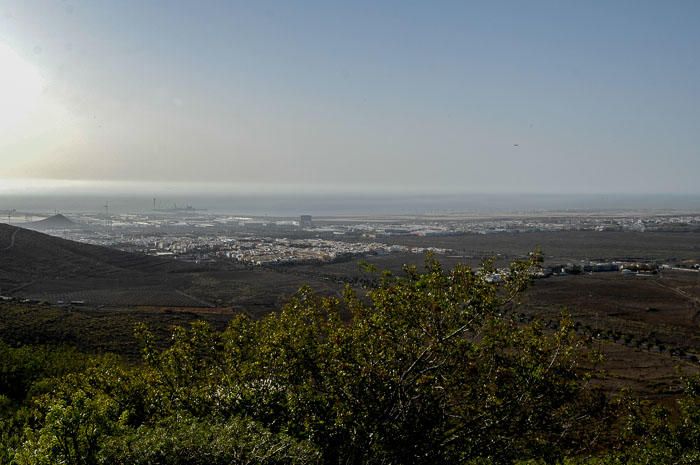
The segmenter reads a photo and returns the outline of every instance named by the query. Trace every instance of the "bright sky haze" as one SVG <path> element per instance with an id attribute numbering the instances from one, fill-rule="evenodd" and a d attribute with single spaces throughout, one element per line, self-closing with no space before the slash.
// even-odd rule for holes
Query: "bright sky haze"
<path id="1" fill-rule="evenodd" d="M 700 1 L 366 1 L 67 1 L 0 0 L 0 160 L 6 185 L 22 185 L 31 177 L 36 186 L 60 182 L 144 182 L 272 186 L 304 186 L 316 189 L 394 189 L 488 192 L 665 193 L 700 194 Z"/>

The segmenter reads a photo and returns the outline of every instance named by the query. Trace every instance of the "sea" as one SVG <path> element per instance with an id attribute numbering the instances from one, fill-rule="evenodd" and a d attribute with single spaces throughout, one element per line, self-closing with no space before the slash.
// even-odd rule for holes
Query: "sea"
<path id="1" fill-rule="evenodd" d="M 326 216 L 454 215 L 459 214 L 471 215 L 532 214 L 548 212 L 645 212 L 651 213 L 670 212 L 700 212 L 700 195 L 626 193 L 492 193 L 412 191 L 379 191 L 356 189 L 347 192 L 300 189 L 279 189 L 276 185 L 269 188 L 218 190 L 214 192 L 202 192 L 183 185 L 178 189 L 145 191 L 111 189 L 41 190 L 24 189 L 16 192 L 0 188 L 0 214 L 14 211 L 18 214 L 39 214 L 104 212 L 106 204 L 112 213 L 146 213 L 156 210 L 171 210 L 191 207 L 196 210 L 217 214 L 269 217 L 295 217 L 302 214 Z"/>

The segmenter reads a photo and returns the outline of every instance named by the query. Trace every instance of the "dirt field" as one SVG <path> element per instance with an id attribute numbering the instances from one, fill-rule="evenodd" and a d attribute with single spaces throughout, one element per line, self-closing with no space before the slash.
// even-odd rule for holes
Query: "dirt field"
<path id="1" fill-rule="evenodd" d="M 577 322 L 605 334 L 607 338 L 627 339 L 629 344 L 652 348 L 661 346 L 667 349 L 676 348 L 700 357 L 700 304 L 696 294 L 700 285 L 700 273 L 680 272 L 671 271 L 649 276 L 627 276 L 616 273 L 599 273 L 588 275 L 553 277 L 536 281 L 523 298 L 522 312 L 545 319 L 556 319 L 563 310 L 567 310 Z"/>
<path id="2" fill-rule="evenodd" d="M 498 257 L 504 260 L 510 260 L 522 257 L 537 247 L 541 247 L 547 262 L 560 262 L 584 260 L 656 260 L 665 261 L 700 260 L 700 233 L 650 232 L 621 232 L 563 231 L 557 232 L 504 233 L 483 235 L 477 234 L 469 234 L 454 236 L 430 236 L 426 237 L 408 236 L 394 236 L 375 239 L 382 242 L 417 247 L 430 246 L 451 249 L 457 253 L 466 257 L 476 259 L 487 257 Z"/>

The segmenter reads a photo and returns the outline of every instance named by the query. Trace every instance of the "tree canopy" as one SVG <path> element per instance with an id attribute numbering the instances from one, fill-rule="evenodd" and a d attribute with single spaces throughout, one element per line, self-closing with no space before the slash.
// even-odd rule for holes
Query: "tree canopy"
<path id="1" fill-rule="evenodd" d="M 537 322 L 523 324 L 510 316 L 510 311 L 538 263 L 535 255 L 530 261 L 514 263 L 500 281 L 492 279 L 496 270 L 488 264 L 477 271 L 461 265 L 447 271 L 429 256 L 424 272 L 408 266 L 400 277 L 384 273 L 375 288 L 359 291 L 348 288 L 339 296 L 322 296 L 307 288 L 300 289 L 280 311 L 256 321 L 239 314 L 222 333 L 202 323 L 173 330 L 171 344 L 162 349 L 146 326 L 136 329 L 143 347 L 143 363 L 131 365 L 113 356 L 73 357 L 74 365 L 58 369 L 22 359 L 18 349 L 2 348 L 5 360 L 1 374 L 4 456 L 0 455 L 0 463 L 37 464 L 359 464 L 560 463 L 697 463 L 700 437 L 700 408 L 698 380 L 688 380 L 686 395 L 679 401 L 678 420 L 671 423 L 668 411 L 627 400 L 614 400 L 593 388 L 587 368 L 596 356 L 565 315 L 557 329 L 546 328 Z M 10 381 L 24 368 L 35 375 L 22 374 L 22 388 Z"/>

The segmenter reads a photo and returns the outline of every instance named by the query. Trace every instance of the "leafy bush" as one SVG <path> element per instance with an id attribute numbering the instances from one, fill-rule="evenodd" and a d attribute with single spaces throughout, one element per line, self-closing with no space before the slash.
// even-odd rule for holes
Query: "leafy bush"
<path id="1" fill-rule="evenodd" d="M 9 346 L 0 340 L 0 395 L 16 401 L 22 401 L 28 393 L 33 384 L 42 379 L 59 376 L 68 373 L 82 370 L 91 362 L 91 358 L 69 347 L 27 346 L 15 348 Z"/>
<path id="2" fill-rule="evenodd" d="M 161 350 L 146 327 L 137 329 L 143 348 L 144 364 L 132 367 L 105 356 L 79 372 L 67 374 L 52 382 L 51 391 L 34 397 L 32 414 L 12 455 L 18 464 L 217 464 L 222 463 L 309 464 L 502 464 L 528 460 L 532 463 L 660 463 L 671 459 L 688 464 L 697 458 L 700 417 L 696 384 L 690 383 L 685 400 L 681 404 L 681 421 L 673 426 L 663 414 L 629 402 L 622 418 L 614 404 L 593 389 L 580 363 L 595 356 L 575 334 L 574 325 L 565 317 L 555 329 L 519 322 L 507 312 L 528 281 L 536 260 L 514 264 L 502 281 L 488 279 L 496 272 L 488 266 L 478 272 L 459 266 L 447 273 L 430 258 L 423 273 L 407 267 L 405 276 L 384 275 L 377 286 L 361 295 L 348 288 L 341 297 L 323 297 L 303 287 L 280 312 L 256 321 L 239 315 L 222 334 L 201 323 L 174 330 L 170 347 Z M 613 429 L 622 420 L 626 431 L 615 444 L 608 443 Z"/>

